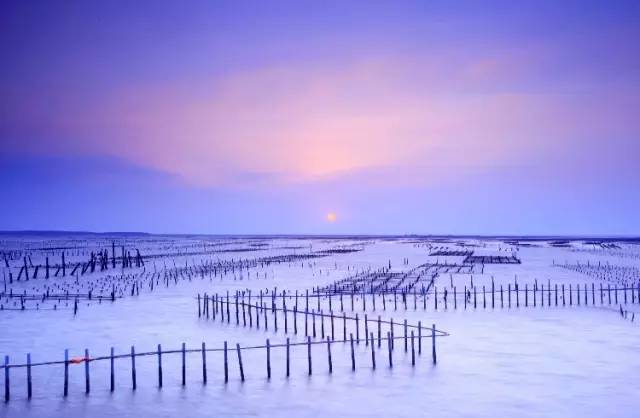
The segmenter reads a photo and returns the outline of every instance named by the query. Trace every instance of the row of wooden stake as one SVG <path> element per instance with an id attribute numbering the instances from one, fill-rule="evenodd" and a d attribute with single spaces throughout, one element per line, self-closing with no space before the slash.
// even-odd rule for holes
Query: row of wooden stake
<path id="1" fill-rule="evenodd" d="M 162 356 L 169 354 L 181 354 L 181 378 L 182 386 L 186 385 L 186 353 L 201 353 L 202 363 L 202 381 L 204 385 L 208 382 L 207 369 L 207 352 L 223 352 L 224 364 L 224 382 L 229 383 L 229 346 L 225 340 L 222 349 L 208 349 L 203 341 L 200 349 L 187 349 L 183 342 L 180 350 L 163 351 L 159 343 L 155 352 L 136 353 L 135 347 L 131 346 L 130 354 L 116 355 L 113 346 L 110 350 L 110 356 L 91 358 L 87 348 L 84 352 L 84 357 L 69 359 L 69 350 L 65 350 L 64 361 L 57 361 L 38 363 L 32 363 L 31 354 L 27 354 L 27 364 L 10 364 L 9 356 L 5 356 L 4 363 L 0 368 L 4 368 L 5 384 L 5 402 L 11 399 L 10 370 L 18 368 L 26 368 L 27 378 L 27 398 L 31 400 L 33 393 L 32 368 L 38 366 L 55 365 L 64 364 L 63 397 L 69 396 L 69 366 L 73 364 L 84 364 L 85 384 L 85 393 L 91 393 L 90 364 L 95 361 L 108 360 L 110 364 L 110 391 L 115 391 L 115 359 L 130 358 L 131 364 L 131 383 L 133 391 L 137 389 L 136 357 L 157 355 L 158 387 L 163 388 L 163 367 Z M 285 348 L 286 358 L 285 376 L 289 378 L 291 371 L 291 360 L 290 355 L 291 347 L 300 346 L 307 346 L 307 372 L 309 376 L 313 374 L 312 345 L 327 345 L 327 365 L 329 374 L 333 372 L 333 365 L 331 344 L 341 342 L 350 344 L 351 370 L 355 372 L 356 368 L 354 337 L 352 332 L 347 339 L 336 341 L 327 336 L 325 340 L 317 341 L 312 341 L 309 335 L 304 342 L 291 343 L 289 337 L 284 344 L 272 344 L 268 338 L 264 346 L 253 346 L 241 348 L 240 344 L 236 344 L 235 349 L 237 356 L 240 381 L 245 382 L 245 375 L 242 359 L 242 350 L 266 349 L 266 375 L 268 380 L 272 378 L 271 355 L 272 349 Z M 417 354 L 422 355 L 422 338 L 432 338 L 432 364 L 437 364 L 436 345 L 436 328 L 434 323 L 431 329 L 431 335 L 422 335 L 420 327 L 417 337 L 412 329 L 410 336 L 405 333 L 404 337 L 395 337 L 390 329 L 387 333 L 385 338 L 378 337 L 377 346 L 380 350 L 383 341 L 387 342 L 389 368 L 393 368 L 393 352 L 395 348 L 395 340 L 404 338 L 404 351 L 408 352 L 410 346 L 412 368 L 416 364 L 416 339 L 417 341 Z M 371 367 L 376 370 L 376 355 L 374 334 L 372 331 L 367 337 L 367 346 L 371 346 Z"/>

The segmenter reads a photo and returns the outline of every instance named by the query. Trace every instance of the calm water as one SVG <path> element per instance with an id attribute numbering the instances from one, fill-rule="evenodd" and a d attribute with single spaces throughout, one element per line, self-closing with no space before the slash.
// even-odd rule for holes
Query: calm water
<path id="1" fill-rule="evenodd" d="M 156 357 L 138 358 L 138 391 L 131 391 L 129 359 L 116 361 L 116 391 L 109 393 L 108 362 L 91 362 L 92 394 L 85 396 L 83 365 L 71 366 L 70 395 L 62 399 L 63 367 L 33 368 L 34 398 L 27 402 L 24 369 L 12 369 L 12 401 L 0 406 L 0 415 L 8 417 L 159 416 L 374 416 L 454 416 L 583 417 L 598 416 L 637 417 L 637 400 L 640 389 L 640 330 L 637 323 L 621 319 L 614 309 L 596 307 L 496 309 L 481 310 L 413 311 L 411 303 L 408 311 L 376 311 L 385 319 L 420 321 L 450 332 L 450 337 L 437 338 L 438 365 L 432 366 L 428 339 L 414 368 L 400 341 L 396 342 L 393 370 L 388 368 L 386 347 L 376 351 L 378 368 L 372 371 L 370 350 L 362 341 L 356 349 L 357 372 L 351 372 L 349 345 L 336 342 L 333 346 L 334 374 L 327 373 L 326 346 L 313 346 L 313 376 L 307 376 L 306 347 L 293 348 L 291 378 L 285 379 L 283 350 L 272 350 L 273 379 L 267 381 L 264 350 L 242 352 L 246 381 L 240 382 L 235 352 L 230 352 L 230 383 L 223 382 L 221 353 L 208 353 L 209 384 L 202 385 L 200 353 L 187 356 L 187 387 L 180 386 L 180 355 L 163 356 L 164 388 L 157 389 Z M 402 257 L 409 257 L 412 264 L 424 263 L 425 250 L 408 244 L 376 243 L 362 252 L 318 259 L 314 267 L 277 266 L 266 268 L 267 279 L 235 280 L 231 278 L 194 281 L 109 303 L 82 306 L 76 318 L 69 311 L 47 312 L 0 312 L 0 352 L 10 354 L 12 362 L 23 362 L 27 351 L 32 353 L 34 361 L 62 359 L 65 347 L 78 356 L 88 347 L 93 355 L 106 355 L 112 345 L 118 353 L 126 353 L 133 344 L 138 351 L 153 351 L 160 342 L 164 349 L 178 349 L 183 341 L 192 349 L 205 341 L 208 347 L 218 347 L 226 340 L 233 345 L 263 344 L 268 337 L 273 344 L 283 342 L 285 333 L 245 328 L 197 318 L 196 293 L 251 288 L 303 289 L 330 283 L 351 273 L 346 267 L 381 267 L 389 261 L 400 269 Z M 585 280 L 584 276 L 550 266 L 555 256 L 579 260 L 597 260 L 595 256 L 546 248 L 521 250 L 523 265 L 491 267 L 481 276 L 474 273 L 474 282 L 487 284 L 492 274 L 497 283 L 512 282 L 516 273 L 520 283 L 551 279 L 564 283 Z M 469 275 L 453 275 L 453 279 L 463 287 L 469 279 Z M 437 279 L 444 287 L 451 279 L 446 275 Z M 624 261 L 633 265 L 638 262 L 632 259 Z"/>

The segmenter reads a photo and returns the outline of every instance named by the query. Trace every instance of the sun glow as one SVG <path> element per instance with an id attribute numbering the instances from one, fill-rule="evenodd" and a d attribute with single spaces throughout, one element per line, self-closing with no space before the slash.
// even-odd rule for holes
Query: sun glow
<path id="1" fill-rule="evenodd" d="M 337 215 L 335 213 L 331 212 L 326 215 L 326 220 L 330 223 L 332 223 L 336 221 L 337 219 Z"/>

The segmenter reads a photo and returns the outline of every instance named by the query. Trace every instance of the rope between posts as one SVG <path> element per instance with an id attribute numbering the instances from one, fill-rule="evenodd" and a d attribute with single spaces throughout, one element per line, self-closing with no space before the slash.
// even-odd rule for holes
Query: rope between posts
<path id="1" fill-rule="evenodd" d="M 80 363 L 114 359 L 128 359 L 132 358 L 132 354 L 119 354 L 112 356 L 101 356 L 85 358 L 86 357 L 77 357 L 73 360 L 65 361 L 66 360 L 53 361 L 25 363 L 4 365 L 0 363 L 0 369 L 9 368 L 16 368 L 33 367 L 49 365 L 80 364 Z M 276 348 L 301 346 L 316 345 L 327 345 L 327 340 L 320 340 L 318 341 L 312 341 L 294 342 L 287 344 L 270 344 L 269 348 Z M 185 353 L 220 352 L 224 352 L 225 348 L 206 348 L 205 350 L 199 349 L 184 349 Z M 159 351 L 151 351 L 149 352 L 136 352 L 133 357 L 157 356 Z M 242 350 L 248 350 L 265 349 L 267 345 L 260 345 L 258 346 L 249 346 L 241 347 Z M 183 353 L 182 349 L 169 350 L 161 351 L 160 354 L 179 354 Z M 404 339 L 404 336 L 395 336 L 391 338 L 382 337 L 378 340 L 383 341 Z M 420 336 L 414 335 L 414 339 L 431 339 L 434 335 L 422 335 Z M 351 339 L 343 339 L 341 340 L 331 340 L 331 343 L 348 343 Z M 446 333 L 440 335 L 436 334 L 435 337 L 445 337 L 451 335 Z M 432 330 L 433 328 L 422 327 L 426 330 Z M 226 351 L 234 351 L 231 347 Z M 374 338 L 375 342 L 379 339 Z"/>

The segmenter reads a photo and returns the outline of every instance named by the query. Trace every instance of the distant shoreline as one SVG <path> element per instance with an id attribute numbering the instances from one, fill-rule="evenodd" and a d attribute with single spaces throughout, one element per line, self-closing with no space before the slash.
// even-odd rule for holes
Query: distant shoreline
<path id="1" fill-rule="evenodd" d="M 591 240 L 604 242 L 611 241 L 640 242 L 640 236 L 633 236 L 611 235 L 607 236 L 591 235 L 510 235 L 500 234 L 496 235 L 450 234 L 332 234 L 230 234 L 184 233 L 164 233 L 132 232 L 121 232 L 115 231 L 105 232 L 81 231 L 36 230 L 5 230 L 0 232 L 0 236 L 46 236 L 50 237 L 71 236 L 125 236 L 130 237 L 143 236 L 150 237 L 159 236 L 182 237 L 244 238 L 278 238 L 301 239 L 311 238 L 336 239 L 405 239 L 409 238 L 420 239 L 470 239 L 534 241 L 565 240 L 574 241 Z"/>

